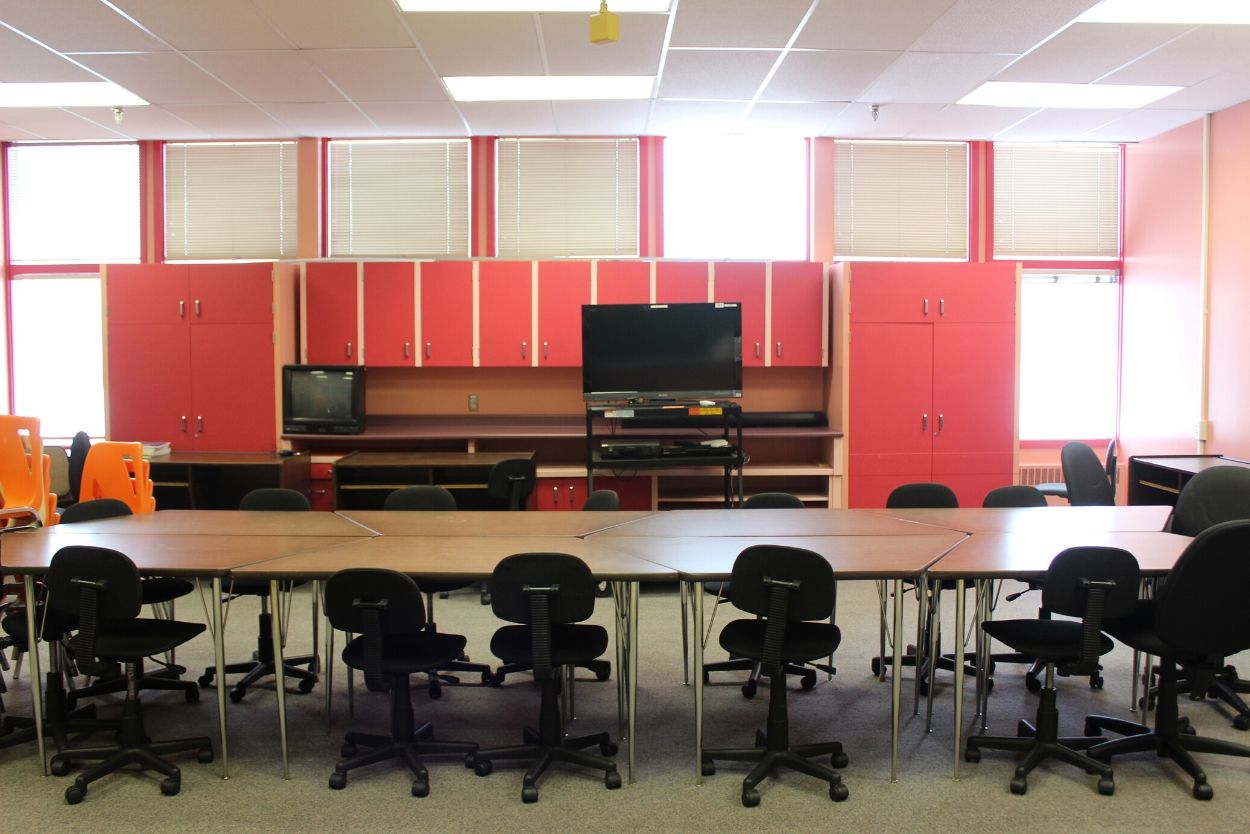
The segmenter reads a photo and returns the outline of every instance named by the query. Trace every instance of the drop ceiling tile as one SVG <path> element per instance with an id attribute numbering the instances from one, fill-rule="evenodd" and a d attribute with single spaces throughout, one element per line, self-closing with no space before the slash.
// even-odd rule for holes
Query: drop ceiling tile
<path id="1" fill-rule="evenodd" d="M 1121 110 L 1069 109 L 1049 108 L 1040 111 L 994 136 L 996 141 L 1064 141 L 1073 140 L 1125 116 L 1129 111 Z"/>
<path id="2" fill-rule="evenodd" d="M 557 101 L 552 103 L 559 134 L 573 136 L 586 135 L 637 136 L 645 133 L 650 101 Z"/>
<path id="3" fill-rule="evenodd" d="M 1055 33 L 1095 4 L 1098 0 L 961 0 L 932 26 L 913 43 L 912 49 L 936 52 L 975 52 L 1024 53 Z"/>
<path id="4" fill-rule="evenodd" d="M 289 135 L 304 136 L 320 136 L 335 138 L 365 135 L 377 129 L 357 107 L 348 102 L 329 102 L 325 103 L 267 103 L 259 106 L 276 121 L 285 126 Z"/>
<path id="5" fill-rule="evenodd" d="M 1250 70 L 1240 69 L 1213 77 L 1152 103 L 1150 107 L 1154 109 L 1175 109 L 1214 112 L 1250 99 Z"/>
<path id="6" fill-rule="evenodd" d="M 901 55 L 895 52 L 842 51 L 790 51 L 762 94 L 761 99 L 780 101 L 847 101 L 855 99 Z"/>
<path id="7" fill-rule="evenodd" d="M 187 54 L 191 59 L 245 97 L 251 101 L 288 102 L 340 101 L 344 98 L 301 53 L 293 50 L 271 51 L 227 52 L 196 52 Z"/>
<path id="8" fill-rule="evenodd" d="M 522 102 L 461 102 L 458 107 L 470 126 L 471 133 L 475 135 L 523 136 L 550 136 L 556 134 L 556 126 L 551 102 L 544 101 Z"/>
<path id="9" fill-rule="evenodd" d="M 568 14 L 539 14 L 543 46 L 551 75 L 654 75 L 657 71 L 668 19 L 667 15 L 620 14 L 620 40 L 614 43 L 594 44 L 589 41 L 587 16 Z"/>
<path id="10" fill-rule="evenodd" d="M 342 50 L 308 50 L 303 54 L 317 66 L 351 99 L 358 101 L 400 101 L 445 100 L 447 96 L 441 83 L 415 48 L 400 49 Z"/>
<path id="11" fill-rule="evenodd" d="M 744 102 L 690 101 L 668 101 L 660 99 L 655 101 L 648 121 L 646 133 L 650 135 L 666 135 L 709 133 L 740 133 L 748 105 Z"/>
<path id="12" fill-rule="evenodd" d="M 339 0 L 254 0 L 256 6 L 291 42 L 303 49 L 326 48 L 371 48 L 411 46 L 412 42 L 403 25 L 402 16 L 394 0 L 351 0 L 350 4 Z"/>
<path id="13" fill-rule="evenodd" d="M 423 14 L 405 14 L 405 19 L 439 76 L 485 75 L 526 75 L 545 74 L 533 14 L 470 14 L 427 13 Z"/>
<path id="14" fill-rule="evenodd" d="M 752 108 L 743 125 L 744 130 L 755 133 L 777 133 L 795 136 L 820 136 L 848 105 L 842 102 L 787 103 L 781 102 L 758 102 Z"/>
<path id="15" fill-rule="evenodd" d="M 99 79 L 58 54 L 33 42 L 6 28 L 0 26 L 0 82 L 64 82 L 95 81 Z"/>
<path id="16" fill-rule="evenodd" d="M 295 139 L 289 131 L 255 105 L 244 103 L 217 105 L 178 105 L 165 108 L 174 115 L 201 129 L 215 139 L 225 140 L 262 139 Z"/>
<path id="17" fill-rule="evenodd" d="M 60 52 L 99 51 L 144 51 L 163 50 L 168 48 L 123 16 L 97 0 L 42 0 L 38 3 L 27 0 L 0 0 L 0 20 Z"/>
<path id="18" fill-rule="evenodd" d="M 454 105 L 448 102 L 361 102 L 359 106 L 377 128 L 379 136 L 467 136 L 467 130 Z"/>
<path id="19" fill-rule="evenodd" d="M 908 133 L 908 138 L 946 140 L 987 140 L 1034 112 L 1037 108 L 1009 108 L 970 106 L 951 104 L 916 122 Z"/>
<path id="20" fill-rule="evenodd" d="M 212 138 L 209 134 L 160 107 L 154 106 L 124 108 L 122 122 L 117 123 L 111 108 L 75 108 L 73 112 L 98 124 L 112 129 L 134 140 L 191 140 Z"/>
<path id="21" fill-rule="evenodd" d="M 670 45 L 674 47 L 705 47 L 716 48 L 739 47 L 767 47 L 780 48 L 786 45 L 811 4 L 810 0 L 770 0 L 764 3 L 753 0 L 682 0 L 678 5 Z"/>
<path id="22" fill-rule="evenodd" d="M 942 104 L 880 104 L 877 120 L 872 119 L 870 104 L 852 103 L 845 108 L 826 129 L 823 135 L 839 138 L 886 139 L 904 139 L 915 126 L 942 110 Z"/>
<path id="23" fill-rule="evenodd" d="M 1201 118 L 1206 114 L 1200 111 L 1142 109 L 1130 112 L 1121 117 L 1081 135 L 1078 139 L 1085 141 L 1129 142 L 1141 141 Z"/>
<path id="24" fill-rule="evenodd" d="M 1140 84 L 1174 84 L 1190 86 L 1220 74 L 1238 69 L 1250 69 L 1250 26 L 1199 26 L 1108 76 L 1104 80 L 1109 83 Z"/>
<path id="25" fill-rule="evenodd" d="M 1013 59 L 1014 55 L 916 52 L 907 52 L 897 60 L 860 96 L 859 100 L 870 102 L 953 103 L 993 76 Z"/>
<path id="26" fill-rule="evenodd" d="M 1091 83 L 1120 68 L 1186 32 L 1191 27 L 1174 25 L 1146 24 L 1125 25 L 1078 23 L 1069 27 L 998 74 L 994 80 L 1033 82 Z"/>
<path id="27" fill-rule="evenodd" d="M 78 58 L 83 64 L 153 104 L 214 104 L 240 102 L 242 97 L 180 54 L 175 52 L 103 54 L 83 55 Z"/>
<path id="28" fill-rule="evenodd" d="M 877 0 L 869 4 L 860 0 L 822 0 L 795 43 L 796 47 L 850 50 L 905 51 L 940 17 L 955 4 L 955 0 L 929 0 L 920 4 L 912 0 Z"/>
<path id="29" fill-rule="evenodd" d="M 135 0 L 110 0 L 153 35 L 180 50 L 230 50 L 290 48 L 293 44 L 272 26 L 249 0 Z"/>
<path id="30" fill-rule="evenodd" d="M 664 98 L 718 99 L 752 99 L 780 54 L 778 51 L 708 50 L 670 50 L 667 56 L 659 91 L 660 96 Z"/>
<path id="31" fill-rule="evenodd" d="M 0 119 L 12 126 L 33 134 L 42 139 L 65 141 L 80 141 L 117 140 L 126 138 L 124 134 L 112 128 L 111 116 L 107 124 L 95 122 L 78 115 L 67 109 L 49 107 L 45 108 L 0 108 Z"/>

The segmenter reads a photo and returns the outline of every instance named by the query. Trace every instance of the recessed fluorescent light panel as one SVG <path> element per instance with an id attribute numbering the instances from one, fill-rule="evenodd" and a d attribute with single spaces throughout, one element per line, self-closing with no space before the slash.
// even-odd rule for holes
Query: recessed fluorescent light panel
<path id="1" fill-rule="evenodd" d="M 593 13 L 599 10 L 598 0 L 397 0 L 399 8 L 405 12 L 505 12 L 522 13 L 545 12 Z M 609 0 L 610 10 L 615 13 L 661 13 L 670 11 L 671 0 Z"/>
<path id="2" fill-rule="evenodd" d="M 103 81 L 99 82 L 62 82 L 0 83 L 0 107 L 48 107 L 141 106 L 149 103 L 112 82 Z"/>
<path id="3" fill-rule="evenodd" d="M 1081 109 L 1132 109 L 1139 108 L 1182 89 L 1177 86 L 1012 82 L 992 82 L 985 83 L 956 103 L 963 105 Z"/>
<path id="4" fill-rule="evenodd" d="M 1250 4 L 1243 0 L 1105 0 L 1078 17 L 1076 22 L 1117 23 L 1212 24 L 1250 24 Z"/>
<path id="5" fill-rule="evenodd" d="M 655 76 L 463 76 L 443 78 L 453 98 L 461 102 L 485 101 L 607 100 L 649 99 L 655 82 Z"/>

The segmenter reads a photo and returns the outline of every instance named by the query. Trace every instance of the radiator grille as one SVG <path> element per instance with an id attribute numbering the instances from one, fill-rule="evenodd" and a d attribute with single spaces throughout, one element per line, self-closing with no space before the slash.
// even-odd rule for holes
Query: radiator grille
<path id="1" fill-rule="evenodd" d="M 1063 476 L 1061 467 L 1057 465 L 1029 465 L 1019 467 L 1019 483 L 1034 486 L 1045 483 L 1063 483 Z"/>

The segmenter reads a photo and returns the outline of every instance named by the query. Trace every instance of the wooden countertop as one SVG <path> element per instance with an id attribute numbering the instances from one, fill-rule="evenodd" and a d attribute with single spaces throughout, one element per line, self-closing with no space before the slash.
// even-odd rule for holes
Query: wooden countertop
<path id="1" fill-rule="evenodd" d="M 44 529 L 55 536 L 94 533 L 110 533 L 132 535 L 155 535 L 310 536 L 353 536 L 366 537 L 377 535 L 374 531 L 340 515 L 324 512 L 245 511 L 231 510 L 164 510 L 156 512 L 69 524 L 58 524 Z"/>
<path id="2" fill-rule="evenodd" d="M 1160 575 L 1168 573 L 1192 539 L 1170 533 L 1133 531 L 1055 531 L 1048 533 L 980 533 L 971 535 L 929 571 L 932 576 L 940 578 L 1010 578 L 1029 579 L 1043 576 L 1055 556 L 1067 547 L 1092 545 L 1124 548 L 1135 556 L 1144 575 Z"/>
<path id="3" fill-rule="evenodd" d="M 491 511 L 341 511 L 337 514 L 380 535 L 397 536 L 479 537 L 488 536 L 585 536 L 654 515 L 649 511 L 528 512 Z"/>
<path id="4" fill-rule="evenodd" d="M 886 509 L 873 511 L 890 517 L 971 533 L 1001 532 L 1006 533 L 1029 533 L 1123 531 L 1142 531 L 1157 532 L 1163 530 L 1171 514 L 1171 506 L 1063 506 L 1019 508 Z"/>
<path id="5" fill-rule="evenodd" d="M 725 509 L 673 510 L 654 513 L 644 518 L 594 534 L 596 538 L 621 536 L 688 537 L 763 536 L 772 537 L 870 535 L 929 535 L 947 531 L 943 528 L 893 517 L 871 510 L 854 509 L 850 510 L 809 508 L 801 510 L 789 509 Z"/>

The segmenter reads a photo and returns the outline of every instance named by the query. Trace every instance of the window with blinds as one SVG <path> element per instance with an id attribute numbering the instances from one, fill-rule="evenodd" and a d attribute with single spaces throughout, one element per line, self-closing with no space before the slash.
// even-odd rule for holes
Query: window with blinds
<path id="1" fill-rule="evenodd" d="M 994 144 L 994 258 L 1003 259 L 1119 260 L 1120 256 L 1120 223 L 1121 147 L 1117 145 L 1039 145 Z"/>
<path id="2" fill-rule="evenodd" d="M 15 264 L 51 264 L 137 262 L 140 256 L 140 169 L 138 145 L 128 144 L 54 145 L 13 145 L 7 151 L 10 261 Z"/>
<path id="3" fill-rule="evenodd" d="M 834 235 L 835 257 L 840 260 L 966 260 L 968 239 L 968 147 L 966 143 L 924 142 L 839 141 L 835 143 L 835 201 Z"/>
<path id="4" fill-rule="evenodd" d="M 165 253 L 167 260 L 213 260 L 294 257 L 297 245 L 296 142 L 245 142 L 241 143 L 168 143 L 165 147 Z"/>
<path id="5" fill-rule="evenodd" d="M 388 256 L 467 257 L 469 253 L 469 140 L 396 140 L 330 141 L 329 146 L 329 248 L 330 256 Z"/>
<path id="6" fill-rule="evenodd" d="M 500 139 L 497 144 L 497 254 L 505 257 L 574 256 L 638 256 L 639 246 L 639 147 L 637 139 Z"/>

